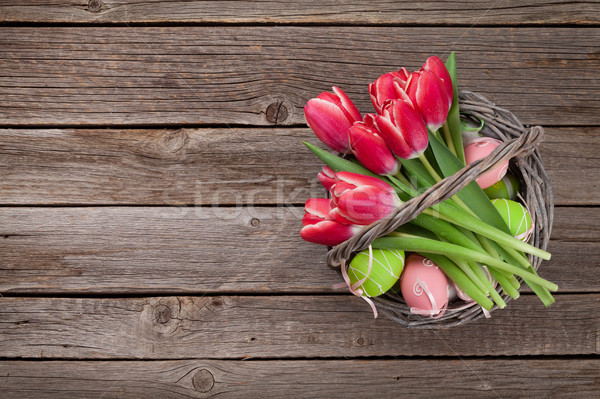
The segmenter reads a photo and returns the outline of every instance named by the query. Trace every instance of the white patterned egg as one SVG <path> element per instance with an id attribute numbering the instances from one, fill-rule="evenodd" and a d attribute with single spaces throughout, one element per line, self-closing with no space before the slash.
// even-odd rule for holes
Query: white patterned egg
<path id="1" fill-rule="evenodd" d="M 527 241 L 533 232 L 534 227 L 529 213 L 523 205 L 515 201 L 504 199 L 495 199 L 491 201 L 507 224 L 512 234 L 517 238 L 523 241 Z"/>
<path id="2" fill-rule="evenodd" d="M 449 298 L 448 281 L 445 274 L 430 260 L 418 254 L 412 254 L 407 258 L 405 267 L 400 282 L 402 296 L 410 308 L 412 313 L 424 315 L 435 316 L 444 310 L 448 303 Z"/>
<path id="3" fill-rule="evenodd" d="M 371 269 L 369 273 L 369 264 L 370 256 L 368 250 L 361 251 L 352 260 L 348 269 L 348 276 L 352 286 L 360 281 L 363 281 L 358 288 L 362 290 L 363 296 L 372 297 L 381 295 L 390 289 L 398 280 L 404 267 L 405 259 L 404 250 L 373 249 L 372 254 L 372 258 Z"/>

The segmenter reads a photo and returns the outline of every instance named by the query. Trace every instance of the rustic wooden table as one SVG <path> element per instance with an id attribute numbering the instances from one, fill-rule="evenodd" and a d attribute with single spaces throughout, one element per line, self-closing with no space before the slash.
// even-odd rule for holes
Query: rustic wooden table
<path id="1" fill-rule="evenodd" d="M 14 398 L 74 398 L 285 397 L 531 397 L 584 398 L 600 396 L 600 155 L 600 2 L 594 1 L 393 2 L 389 1 L 258 1 L 56 0 L 18 1 L 0 0 L 0 335 L 0 396 Z M 371 109 L 365 86 L 381 74 L 402 65 L 416 69 L 429 54 L 446 57 L 451 49 L 457 51 L 460 87 L 479 92 L 512 111 L 526 124 L 543 124 L 547 133 L 541 151 L 555 190 L 556 218 L 551 246 L 552 261 L 543 263 L 542 275 L 561 285 L 556 304 L 546 310 L 529 292 L 490 319 L 443 331 L 410 331 L 384 319 L 373 320 L 365 302 L 330 287 L 339 277 L 324 265 L 325 249 L 302 241 L 298 235 L 304 200 L 320 193 L 315 176 L 320 164 L 299 143 L 304 139 L 317 142 L 304 123 L 302 108 L 306 100 L 335 84 L 346 90 L 363 112 Z"/>

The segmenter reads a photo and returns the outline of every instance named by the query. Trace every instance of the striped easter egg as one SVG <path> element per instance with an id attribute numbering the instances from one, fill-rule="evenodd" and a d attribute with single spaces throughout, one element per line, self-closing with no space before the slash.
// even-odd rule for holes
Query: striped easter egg
<path id="1" fill-rule="evenodd" d="M 390 289 L 398 280 L 404 267 L 405 261 L 405 256 L 404 251 L 400 250 L 377 249 L 373 249 L 372 254 L 373 257 L 371 270 L 368 274 L 369 260 L 369 250 L 362 251 L 355 256 L 348 267 L 348 275 L 352 286 L 361 280 L 366 279 L 359 287 L 363 291 L 363 296 L 372 297 L 381 295 Z"/>
<path id="2" fill-rule="evenodd" d="M 495 199 L 491 201 L 507 224 L 512 234 L 517 238 L 523 241 L 527 241 L 533 231 L 533 226 L 530 214 L 524 206 L 518 202 L 505 199 Z"/>

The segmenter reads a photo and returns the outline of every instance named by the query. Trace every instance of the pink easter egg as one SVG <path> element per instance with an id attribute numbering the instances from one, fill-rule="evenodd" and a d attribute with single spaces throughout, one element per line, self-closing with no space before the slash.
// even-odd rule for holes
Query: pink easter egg
<path id="1" fill-rule="evenodd" d="M 488 155 L 502 143 L 501 141 L 488 137 L 481 137 L 472 140 L 464 149 L 466 163 L 468 164 L 485 157 Z M 507 171 L 509 162 L 507 160 L 494 169 L 490 170 L 476 180 L 482 189 L 489 187 L 503 178 Z"/>
<path id="2" fill-rule="evenodd" d="M 402 274 L 400 283 L 402 296 L 410 308 L 412 313 L 434 317 L 443 315 L 449 300 L 448 293 L 448 281 L 445 274 L 432 261 L 417 254 L 412 254 L 406 260 L 406 265 Z"/>

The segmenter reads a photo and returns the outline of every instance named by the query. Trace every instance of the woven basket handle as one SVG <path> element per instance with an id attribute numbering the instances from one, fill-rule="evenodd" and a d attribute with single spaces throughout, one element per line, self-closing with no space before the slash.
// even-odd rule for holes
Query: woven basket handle
<path id="1" fill-rule="evenodd" d="M 426 209 L 453 196 L 471 182 L 489 170 L 494 168 L 505 161 L 517 156 L 527 156 L 543 140 L 544 132 L 542 127 L 534 126 L 517 138 L 506 141 L 486 157 L 467 165 L 455 174 L 440 181 L 418 196 L 404 203 L 385 218 L 365 227 L 351 238 L 330 250 L 327 255 L 327 262 L 330 266 L 338 267 L 342 261 L 350 258 L 353 253 L 367 248 L 377 238 L 389 234 L 400 226 L 410 221 Z"/>

